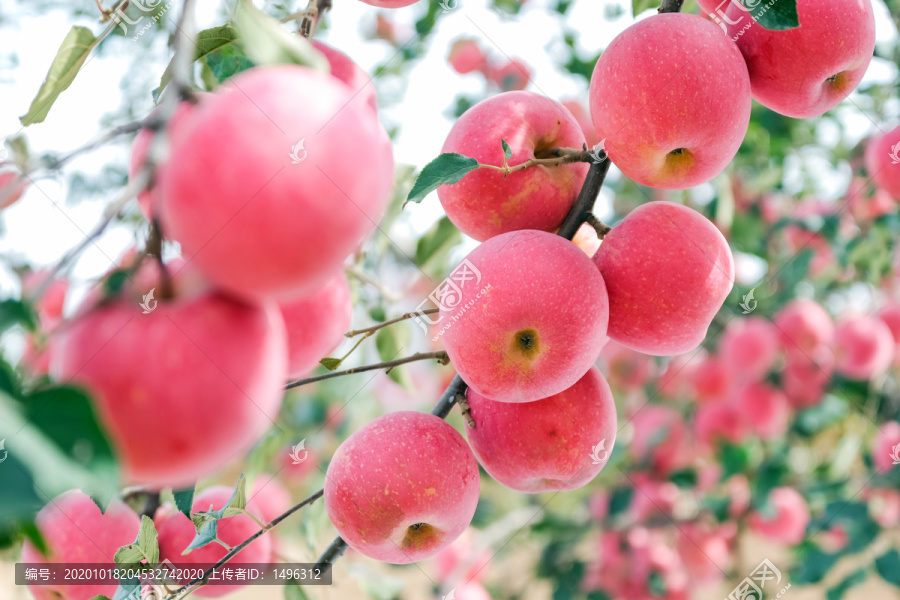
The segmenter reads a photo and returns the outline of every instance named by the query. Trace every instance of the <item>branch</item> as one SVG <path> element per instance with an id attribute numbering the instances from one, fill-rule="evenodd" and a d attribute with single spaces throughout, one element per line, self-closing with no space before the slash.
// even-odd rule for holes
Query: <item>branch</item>
<path id="1" fill-rule="evenodd" d="M 302 19 L 300 23 L 299 34 L 307 38 L 311 38 L 315 33 L 319 20 L 324 12 L 332 8 L 332 0 L 310 0 L 307 9 L 302 15 Z"/>
<path id="2" fill-rule="evenodd" d="M 581 225 L 593 217 L 592 213 L 593 207 L 600 189 L 604 181 L 610 166 L 610 160 L 604 155 L 605 160 L 591 165 L 582 188 L 572 208 L 558 231 L 558 235 L 571 240 Z"/>
<path id="3" fill-rule="evenodd" d="M 217 562 L 211 567 L 204 572 L 202 577 L 192 580 L 176 590 L 168 597 L 173 599 L 186 594 L 195 588 L 201 586 L 207 582 L 208 578 L 215 570 L 223 565 L 256 539 L 260 537 L 290 516 L 301 508 L 314 502 L 323 495 L 324 491 L 321 489 L 310 496 L 292 507 L 271 521 L 251 536 L 239 544 L 233 547 Z"/>
<path id="4" fill-rule="evenodd" d="M 662 0 L 661 4 L 658 10 L 659 13 L 669 13 L 680 12 L 681 9 L 684 2 L 684 0 Z"/>
<path id="5" fill-rule="evenodd" d="M 515 166 L 507 166 L 504 159 L 504 165 L 499 167 L 487 164 L 479 164 L 479 168 L 491 169 L 500 171 L 507 175 L 514 172 L 538 165 L 556 166 L 578 162 L 592 162 L 596 159 L 591 150 L 585 149 L 581 150 L 569 148 L 557 147 L 543 153 L 539 153 L 535 157 Z"/>
<path id="6" fill-rule="evenodd" d="M 312 383 L 337 377 L 381 369 L 390 369 L 405 364 L 422 360 L 435 360 L 445 365 L 449 363 L 449 357 L 445 351 L 436 351 L 438 352 L 417 353 L 410 356 L 395 360 L 338 371 L 294 381 L 289 383 L 285 386 L 285 390 L 291 389 Z"/>
<path id="7" fill-rule="evenodd" d="M 346 333 L 345 332 L 345 337 L 351 338 L 361 334 L 370 334 L 380 329 L 399 322 L 413 318 L 419 315 L 428 315 L 438 313 L 439 309 L 436 308 L 432 309 L 426 309 L 419 311 L 406 313 L 396 318 L 382 322 L 371 327 L 357 330 L 352 330 Z"/>

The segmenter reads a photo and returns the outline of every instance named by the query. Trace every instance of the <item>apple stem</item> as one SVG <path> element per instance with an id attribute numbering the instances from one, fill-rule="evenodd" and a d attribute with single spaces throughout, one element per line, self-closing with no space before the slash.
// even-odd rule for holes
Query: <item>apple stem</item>
<path id="1" fill-rule="evenodd" d="M 303 13 L 299 13 L 297 16 L 302 17 L 299 26 L 299 34 L 304 37 L 309 38 L 313 37 L 321 15 L 326 11 L 332 8 L 332 0 L 309 0 L 308 8 Z M 292 20 L 289 18 L 283 21 Z M 296 18 L 293 14 L 292 17 Z"/>
<path id="2" fill-rule="evenodd" d="M 602 240 L 605 236 L 607 234 L 611 231 L 611 227 L 605 224 L 599 219 L 591 213 L 586 216 L 585 222 L 590 225 L 594 228 L 598 236 L 598 238 Z"/>
<path id="3" fill-rule="evenodd" d="M 406 313 L 396 318 L 382 322 L 370 327 L 356 330 L 352 330 L 345 333 L 345 337 L 351 338 L 361 334 L 370 334 L 380 329 L 399 322 L 413 318 L 420 315 L 428 315 L 437 313 L 440 309 L 434 308 L 432 309 L 426 309 L 419 311 Z"/>
<path id="4" fill-rule="evenodd" d="M 435 360 L 444 365 L 449 364 L 449 357 L 445 351 L 435 351 L 437 352 L 417 353 L 407 357 L 375 364 L 367 365 L 307 378 L 298 380 L 288 383 L 285 387 L 286 391 L 303 385 L 337 377 L 381 369 L 389 369 L 412 362 L 423 360 Z"/>
<path id="5" fill-rule="evenodd" d="M 662 0 L 661 4 L 658 10 L 658 13 L 669 13 L 680 12 L 684 2 L 684 0 Z"/>

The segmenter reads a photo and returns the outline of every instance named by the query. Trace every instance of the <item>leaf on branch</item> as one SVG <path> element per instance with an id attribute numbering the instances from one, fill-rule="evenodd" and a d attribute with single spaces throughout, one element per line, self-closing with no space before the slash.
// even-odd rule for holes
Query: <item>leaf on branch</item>
<path id="1" fill-rule="evenodd" d="M 795 28 L 800 26 L 796 0 L 777 0 L 773 3 L 764 3 L 760 0 L 743 0 L 744 5 L 747 7 L 751 15 L 758 24 L 767 29 L 774 30 L 785 30 Z"/>
<path id="2" fill-rule="evenodd" d="M 424 167 L 405 201 L 419 203 L 426 195 L 435 190 L 441 185 L 457 183 L 468 173 L 479 167 L 478 160 L 455 153 L 443 153 Z"/>
<path id="3" fill-rule="evenodd" d="M 405 348 L 409 345 L 410 339 L 410 329 L 403 324 L 399 324 L 391 327 L 380 329 L 376 335 L 376 346 L 379 356 L 383 362 L 385 362 L 397 359 Z M 395 367 L 387 372 L 388 376 L 394 381 L 407 389 L 412 389 L 411 381 L 406 370 L 400 367 Z"/>
<path id="4" fill-rule="evenodd" d="M 507 160 L 511 158 L 512 158 L 513 154 L 511 149 L 509 145 L 505 140 L 501 139 L 501 144 L 503 149 L 504 155 L 505 156 Z"/>
<path id="5" fill-rule="evenodd" d="M 659 8 L 660 0 L 633 0 L 632 5 L 632 14 L 635 18 L 642 12 L 651 8 L 655 9 Z"/>
<path id="6" fill-rule="evenodd" d="M 238 39 L 238 34 L 235 28 L 229 24 L 200 31 L 197 35 L 195 42 L 195 50 L 194 61 L 202 60 L 215 52 L 220 51 L 232 44 Z M 165 88 L 171 80 L 173 66 L 171 60 L 161 78 L 159 88 L 154 92 L 157 97 Z"/>
<path id="7" fill-rule="evenodd" d="M 879 575 L 886 581 L 900 588 L 900 554 L 895 548 L 878 557 L 875 561 L 875 568 Z"/>
<path id="8" fill-rule="evenodd" d="M 320 364 L 329 370 L 333 371 L 339 367 L 342 363 L 342 359 L 327 357 L 320 360 Z"/>
<path id="9" fill-rule="evenodd" d="M 159 547 L 157 537 L 157 532 L 153 520 L 146 515 L 142 515 L 141 524 L 136 543 L 148 564 L 157 564 L 159 561 Z"/>
<path id="10" fill-rule="evenodd" d="M 842 581 L 827 591 L 826 600 L 841 600 L 849 589 L 865 581 L 867 577 L 867 572 L 863 569 L 859 569 L 851 574 Z"/>
<path id="11" fill-rule="evenodd" d="M 451 250 L 462 241 L 462 235 L 456 226 L 445 216 L 440 219 L 421 237 L 417 243 L 415 256 L 416 264 L 425 271 L 430 273 L 433 265 L 439 273 L 443 269 L 443 261 L 449 258 Z"/>
<path id="12" fill-rule="evenodd" d="M 114 560 L 117 565 L 132 565 L 140 563 L 145 558 L 138 544 L 132 543 L 120 547 L 115 553 Z"/>
<path id="13" fill-rule="evenodd" d="M 4 332 L 12 326 L 19 325 L 30 331 L 34 331 L 37 327 L 37 316 L 32 306 L 25 301 L 13 299 L 8 299 L 0 302 L 0 333 Z"/>
<path id="14" fill-rule="evenodd" d="M 124 578 L 120 580 L 120 583 L 112 599 L 113 600 L 135 600 L 141 598 L 141 581 L 136 577 L 131 578 Z"/>
<path id="15" fill-rule="evenodd" d="M 173 490 L 173 494 L 176 506 L 181 513 L 190 518 L 195 490 L 194 486 L 179 490 Z"/>
<path id="16" fill-rule="evenodd" d="M 289 33 L 280 22 L 254 7 L 250 0 L 241 0 L 236 7 L 234 18 L 235 27 L 251 60 L 257 64 L 296 64 L 309 67 L 315 70 L 326 73 L 330 72 L 329 64 L 323 55 L 313 47 L 306 38 Z"/>
<path id="17" fill-rule="evenodd" d="M 100 40 L 89 29 L 79 26 L 74 26 L 69 32 L 64 39 L 36 96 L 32 102 L 27 113 L 20 118 L 22 125 L 26 126 L 44 121 L 48 114 L 51 107 L 61 93 L 69 87 L 90 53 Z"/>
<path id="18" fill-rule="evenodd" d="M 182 555 L 187 555 L 193 550 L 207 545 L 216 541 L 217 537 L 217 527 L 218 521 L 215 519 L 208 519 L 201 527 L 190 544 L 182 553 Z"/>

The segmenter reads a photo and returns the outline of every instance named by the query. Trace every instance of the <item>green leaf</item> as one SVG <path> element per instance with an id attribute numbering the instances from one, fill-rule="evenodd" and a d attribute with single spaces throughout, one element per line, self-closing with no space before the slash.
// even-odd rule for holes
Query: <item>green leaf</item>
<path id="1" fill-rule="evenodd" d="M 462 236 L 458 228 L 445 216 L 438 220 L 417 242 L 415 257 L 417 265 L 425 271 L 434 264 L 441 268 L 441 261 L 447 258 L 451 250 L 462 241 Z"/>
<path id="2" fill-rule="evenodd" d="M 20 118 L 22 125 L 26 126 L 44 121 L 48 114 L 51 107 L 61 93 L 70 86 L 81 67 L 94 47 L 99 43 L 100 39 L 94 37 L 93 33 L 85 27 L 75 26 L 69 32 L 64 39 L 36 96 L 32 102 L 27 113 Z"/>
<path id="3" fill-rule="evenodd" d="M 895 586 L 900 587 L 900 554 L 895 548 L 878 557 L 875 561 L 875 569 L 882 578 Z"/>
<path id="4" fill-rule="evenodd" d="M 35 331 L 37 324 L 37 317 L 32 307 L 24 301 L 13 299 L 8 299 L 0 302 L 0 333 L 4 332 L 8 329 L 16 325 L 20 325 L 30 331 Z"/>
<path id="5" fill-rule="evenodd" d="M 220 83 L 240 72 L 255 66 L 253 61 L 247 56 L 241 44 L 236 42 L 212 53 L 206 57 L 205 61 L 216 81 Z"/>
<path id="6" fill-rule="evenodd" d="M 330 72 L 329 63 L 321 53 L 313 47 L 306 38 L 288 32 L 279 21 L 269 16 L 255 7 L 250 0 L 240 0 L 236 7 L 234 18 L 235 27 L 250 59 L 257 64 L 296 64 L 306 66 L 318 71 L 326 73 Z"/>
<path id="7" fill-rule="evenodd" d="M 159 547 L 157 537 L 157 532 L 153 520 L 146 515 L 142 515 L 140 528 L 137 539 L 137 544 L 148 564 L 154 565 L 159 562 Z"/>
<path id="8" fill-rule="evenodd" d="M 655 9 L 659 7 L 660 0 L 633 0 L 632 5 L 632 15 L 636 17 L 643 12 L 651 8 Z"/>
<path id="9" fill-rule="evenodd" d="M 428 194 L 436 189 L 441 185 L 457 183 L 467 174 L 478 167 L 479 163 L 475 159 L 455 153 L 443 153 L 424 167 L 410 191 L 406 201 L 418 203 Z"/>
<path id="10" fill-rule="evenodd" d="M 217 529 L 218 521 L 215 519 L 208 519 L 201 527 L 190 544 L 182 553 L 182 555 L 186 555 L 190 553 L 190 551 L 207 545 L 216 541 L 217 535 Z"/>
<path id="11" fill-rule="evenodd" d="M 760 26 L 772 30 L 785 30 L 795 28 L 800 26 L 796 0 L 776 0 L 772 2 L 764 2 L 760 0 L 743 0 L 743 4 L 748 7 L 749 12 Z M 740 27 L 740 23 L 736 27 Z"/>
<path id="12" fill-rule="evenodd" d="M 140 600 L 141 596 L 141 581 L 135 577 L 134 578 L 122 579 L 112 599 L 113 600 Z"/>
<path id="13" fill-rule="evenodd" d="M 501 139 L 501 143 L 505 157 L 508 159 L 512 158 L 513 153 L 509 145 L 505 140 Z"/>
<path id="14" fill-rule="evenodd" d="M 609 506 L 608 513 L 609 517 L 613 518 L 624 512 L 631 504 L 634 492 L 634 489 L 630 487 L 618 487 L 611 492 L 609 499 Z"/>
<path id="15" fill-rule="evenodd" d="M 190 519 L 195 489 L 193 485 L 192 487 L 179 490 L 173 490 L 173 494 L 176 506 L 181 513 Z"/>
<path id="16" fill-rule="evenodd" d="M 194 61 L 202 60 L 216 51 L 220 51 L 232 44 L 238 39 L 237 31 L 229 24 L 200 31 L 197 35 L 194 43 L 195 47 Z M 173 66 L 171 61 L 163 73 L 158 90 L 157 95 L 167 86 L 171 79 Z"/>
<path id="17" fill-rule="evenodd" d="M 829 393 L 819 404 L 808 409 L 802 411 L 797 414 L 794 427 L 801 433 L 808 435 L 812 435 L 840 420 L 847 414 L 849 409 L 848 404 L 845 400 Z"/>
<path id="18" fill-rule="evenodd" d="M 800 585 L 805 585 L 817 583 L 821 581 L 833 567 L 837 561 L 840 555 L 825 553 L 817 548 L 810 546 L 804 557 L 797 565 L 791 576 L 791 582 Z"/>
<path id="19" fill-rule="evenodd" d="M 393 326 L 380 329 L 376 335 L 376 346 L 379 356 L 383 362 L 394 360 L 400 357 L 404 349 L 409 346 L 411 336 L 409 328 L 402 324 L 398 324 Z M 406 370 L 401 368 L 393 368 L 387 374 L 392 380 L 408 389 L 412 389 L 411 381 Z"/>
<path id="20" fill-rule="evenodd" d="M 329 370 L 334 370 L 338 368 L 342 363 L 342 359 L 327 357 L 320 360 L 320 364 Z"/>
<path id="21" fill-rule="evenodd" d="M 744 472 L 748 467 L 750 458 L 748 449 L 743 446 L 726 443 L 721 443 L 720 454 L 723 469 L 721 477 L 722 482 L 732 475 Z"/>
<path id="22" fill-rule="evenodd" d="M 850 588 L 865 581 L 867 577 L 866 571 L 863 569 L 859 569 L 851 574 L 839 583 L 827 591 L 826 600 L 841 600 Z"/>
<path id="23" fill-rule="evenodd" d="M 309 597 L 297 580 L 292 578 L 286 584 L 284 588 L 284 596 L 285 600 L 309 600 Z"/>
<path id="24" fill-rule="evenodd" d="M 132 565 L 140 563 L 145 557 L 141 549 L 136 542 L 119 547 L 114 556 L 114 560 L 117 565 Z"/>

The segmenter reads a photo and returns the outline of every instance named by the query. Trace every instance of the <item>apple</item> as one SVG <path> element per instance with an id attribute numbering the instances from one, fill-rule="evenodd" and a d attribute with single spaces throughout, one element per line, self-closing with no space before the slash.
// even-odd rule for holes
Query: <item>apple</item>
<path id="1" fill-rule="evenodd" d="M 697 409 L 694 419 L 694 428 L 696 439 L 700 445 L 712 449 L 720 439 L 736 445 L 743 441 L 748 435 L 748 426 L 743 415 L 737 406 L 726 400 L 717 402 L 700 405 Z"/>
<path id="2" fill-rule="evenodd" d="M 754 382 L 745 385 L 738 391 L 734 399 L 739 412 L 753 433 L 757 436 L 765 440 L 775 439 L 782 436 L 787 432 L 790 413 L 788 400 L 782 392 L 764 383 Z"/>
<path id="3" fill-rule="evenodd" d="M 473 39 L 459 39 L 452 44 L 449 55 L 447 60 L 451 66 L 457 73 L 464 74 L 479 70 L 485 67 L 486 63 L 486 58 L 477 41 Z"/>
<path id="4" fill-rule="evenodd" d="M 344 334 L 350 327 L 352 315 L 352 306 L 349 284 L 344 274 L 340 273 L 314 292 L 299 299 L 280 303 L 279 307 L 285 324 L 288 344 L 288 378 L 295 379 L 301 377 L 317 366 L 320 360 L 337 347 L 345 339 Z"/>
<path id="5" fill-rule="evenodd" d="M 98 567 L 105 565 L 111 568 L 115 566 L 112 558 L 120 546 L 134 543 L 140 527 L 140 519 L 128 506 L 114 499 L 103 513 L 89 496 L 78 490 L 71 490 L 56 497 L 40 510 L 35 519 L 35 525 L 46 543 L 48 554 L 44 555 L 27 539 L 23 545 L 21 563 L 34 563 L 42 565 L 88 563 Z M 61 583 L 52 585 L 36 585 L 28 587 L 36 600 L 87 600 L 101 594 L 111 599 L 117 590 L 118 584 L 69 585 Z"/>
<path id="6" fill-rule="evenodd" d="M 370 106 L 373 110 L 377 110 L 376 91 L 372 82 L 373 78 L 366 72 L 346 54 L 318 40 L 309 40 L 313 47 L 324 55 L 330 66 L 331 75 L 350 87 L 353 93 L 353 102 L 360 101 Z"/>
<path id="7" fill-rule="evenodd" d="M 735 45 L 723 35 L 720 29 L 704 18 L 692 14 L 666 13 L 646 18 L 627 28 L 612 41 L 597 61 L 591 79 L 589 95 L 591 116 L 598 137 L 605 140 L 604 146 L 610 159 L 626 175 L 641 185 L 665 189 L 684 189 L 705 183 L 720 173 L 737 153 L 748 127 L 751 107 L 750 84 L 746 65 Z"/>
<path id="8" fill-rule="evenodd" d="M 430 414 L 411 411 L 398 411 L 375 419 L 348 437 L 337 449 L 327 469 L 324 491 L 325 508 L 338 533 L 350 547 L 371 558 L 395 564 L 407 564 L 433 556 L 453 542 L 470 524 L 478 501 L 480 482 L 477 461 L 462 436 L 442 419 Z"/>
<path id="9" fill-rule="evenodd" d="M 780 332 L 782 346 L 789 357 L 794 356 L 804 357 L 808 359 L 816 359 L 827 353 L 827 349 L 833 344 L 835 332 L 834 324 L 830 316 L 821 305 L 814 300 L 808 299 L 795 299 L 789 303 L 776 314 L 774 321 Z"/>
<path id="10" fill-rule="evenodd" d="M 507 175 L 492 169 L 479 169 L 469 173 L 460 182 L 438 187 L 438 196 L 448 217 L 462 232 L 480 241 L 514 230 L 531 229 L 556 231 L 568 213 L 582 186 L 588 167 L 584 162 L 557 166 L 537 165 Z M 530 92 L 517 91 L 499 94 L 482 101 L 467 110 L 454 124 L 443 146 L 442 153 L 457 153 L 476 159 L 482 164 L 501 166 L 503 157 L 502 139 L 509 144 L 512 154 L 507 163 L 513 167 L 536 157 L 545 157 L 546 153 L 556 147 L 582 148 L 586 140 L 573 115 L 560 104 L 542 95 Z"/>
<path id="11" fill-rule="evenodd" d="M 900 460 L 900 423 L 893 421 L 889 421 L 880 428 L 876 436 L 872 446 L 873 461 L 877 469 L 882 470 L 891 470 Z"/>
<path id="12" fill-rule="evenodd" d="M 614 389 L 621 390 L 641 390 L 649 380 L 653 366 L 651 357 L 637 352 L 611 340 L 602 347 L 600 358 L 609 377 L 609 382 Z"/>
<path id="13" fill-rule="evenodd" d="M 221 544 L 213 542 L 184 554 L 197 532 L 192 521 L 170 505 L 165 505 L 158 510 L 154 520 L 158 535 L 160 561 L 170 561 L 179 569 L 190 569 L 191 564 L 209 566 L 223 558 L 227 551 Z M 259 531 L 260 527 L 254 519 L 245 513 L 218 520 L 216 537 L 230 547 L 234 547 Z M 262 535 L 243 548 L 228 563 L 233 566 L 243 564 L 269 564 L 272 552 L 272 538 L 268 535 Z M 230 487 L 218 485 L 204 489 L 194 498 L 192 513 L 220 509 L 224 507 L 234 492 Z M 228 584 L 205 584 L 193 592 L 199 597 L 220 597 L 243 587 L 233 582 Z M 251 497 L 246 506 L 247 511 L 259 518 L 263 512 Z M 187 583 L 191 578 L 179 582 Z"/>
<path id="14" fill-rule="evenodd" d="M 443 336 L 446 350 L 459 375 L 478 394 L 497 401 L 526 402 L 549 397 L 574 385 L 591 367 L 606 340 L 606 330 L 609 317 L 606 289 L 603 278 L 585 254 L 567 239 L 545 232 L 524 230 L 493 237 L 472 251 L 450 278 L 470 277 L 456 296 L 445 295 L 440 308 L 439 334 Z"/>
<path id="15" fill-rule="evenodd" d="M 498 402 L 485 398 L 470 388 L 466 394 L 476 426 L 465 430 L 472 449 L 483 468 L 497 481 L 512 489 L 529 493 L 578 489 L 589 483 L 604 467 L 615 443 L 617 420 L 614 400 L 607 381 L 596 367 L 592 367 L 578 382 L 564 391 L 544 399 L 523 403 Z"/>
<path id="16" fill-rule="evenodd" d="M 730 363 L 726 362 L 715 356 L 710 356 L 701 362 L 693 372 L 692 380 L 694 387 L 694 393 L 697 401 L 715 401 L 725 399 L 731 392 L 735 383 L 736 375 Z"/>
<path id="17" fill-rule="evenodd" d="M 734 279 L 734 260 L 726 240 L 715 226 L 698 212 L 684 206 L 668 202 L 650 202 L 637 207 L 606 235 L 594 260 L 606 283 L 610 304 L 609 337 L 637 351 L 653 355 L 675 355 L 695 349 L 703 340 L 710 324 L 732 288 Z"/>
<path id="18" fill-rule="evenodd" d="M 719 356 L 729 364 L 738 378 L 745 380 L 761 379 L 767 374 L 774 364 L 780 347 L 778 330 L 769 320 L 761 317 L 749 317 L 732 321 L 727 325 L 719 343 Z"/>
<path id="19" fill-rule="evenodd" d="M 499 66 L 488 66 L 486 73 L 487 79 L 495 83 L 505 92 L 525 89 L 531 79 L 531 70 L 527 64 L 517 59 L 513 59 L 505 62 Z"/>
<path id="20" fill-rule="evenodd" d="M 286 337 L 281 317 L 275 304 L 251 305 L 213 291 L 188 298 L 146 302 L 149 312 L 128 294 L 82 313 L 61 331 L 54 352 L 53 374 L 61 381 L 79 383 L 88 389 L 117 450 L 128 482 L 156 487 L 176 487 L 188 484 L 221 468 L 228 461 L 246 452 L 272 423 L 279 409 L 286 370 Z"/>
<path id="21" fill-rule="evenodd" d="M 759 103 L 781 114 L 796 118 L 809 118 L 821 115 L 836 106 L 854 90 L 862 79 L 872 58 L 875 45 L 875 19 L 871 0 L 796 0 L 800 27 L 787 30 L 769 30 L 756 23 L 746 8 L 734 1 L 726 12 L 727 33 L 736 43 L 746 62 L 753 96 Z"/>
<path id="22" fill-rule="evenodd" d="M 835 371 L 849 378 L 863 380 L 875 378 L 885 373 L 893 361 L 896 344 L 889 328 L 882 320 L 868 315 L 850 315 L 838 324 L 835 334 Z"/>
<path id="23" fill-rule="evenodd" d="M 334 77 L 294 65 L 255 67 L 236 75 L 216 100 L 197 107 L 185 134 L 173 140 L 170 158 L 160 178 L 164 231 L 179 242 L 209 280 L 232 293 L 246 297 L 288 300 L 312 291 L 332 276 L 378 221 L 384 209 L 393 175 L 390 141 L 367 103 L 353 102 L 351 89 Z"/>
<path id="24" fill-rule="evenodd" d="M 765 515 L 759 512 L 752 513 L 750 517 L 750 526 L 753 531 L 772 540 L 795 546 L 803 540 L 810 517 L 809 509 L 802 495 L 794 489 L 789 487 L 780 487 L 774 489 L 769 493 L 768 500 L 774 512 L 773 516 Z"/>
<path id="25" fill-rule="evenodd" d="M 876 522 L 884 529 L 890 529 L 900 523 L 900 491 L 889 488 L 867 488 L 865 491 L 865 497 L 868 502 L 869 513 Z"/>
<path id="26" fill-rule="evenodd" d="M 888 132 L 870 139 L 866 147 L 865 156 L 866 167 L 868 174 L 877 186 L 888 193 L 895 200 L 900 200 L 900 158 L 896 159 L 893 157 L 900 157 L 900 126 Z"/>
<path id="27" fill-rule="evenodd" d="M 20 178 L 22 174 L 19 171 L 10 170 L 0 172 L 0 209 L 7 208 L 19 200 L 27 188 L 29 181 L 27 178 Z"/>
<path id="28" fill-rule="evenodd" d="M 693 461 L 694 453 L 690 438 L 682 415 L 670 407 L 653 404 L 644 404 L 627 421 L 633 426 L 634 432 L 631 440 L 627 447 L 632 458 L 639 463 L 648 462 L 654 473 L 666 475 L 681 468 L 687 467 Z"/>
<path id="29" fill-rule="evenodd" d="M 595 147 L 601 140 L 597 135 L 592 122 L 589 112 L 581 102 L 576 100 L 562 102 L 563 106 L 569 110 L 575 118 L 584 133 L 588 147 Z"/>
<path id="30" fill-rule="evenodd" d="M 463 532 L 455 541 L 435 555 L 433 560 L 439 580 L 445 584 L 459 581 L 476 582 L 482 580 L 487 573 L 486 568 L 493 559 L 493 553 L 488 545 L 480 544 L 476 535 L 478 531 L 470 527 Z"/>
<path id="31" fill-rule="evenodd" d="M 734 539 L 736 532 L 736 525 L 731 523 L 715 527 L 705 523 L 686 523 L 678 527 L 679 533 L 676 546 L 679 556 L 691 580 L 704 583 L 717 582 L 722 580 L 724 571 L 728 569 L 731 562 L 731 555 L 730 546 Z"/>
<path id="32" fill-rule="evenodd" d="M 829 385 L 834 366 L 834 359 L 830 352 L 823 352 L 820 359 L 813 361 L 802 355 L 789 355 L 785 366 L 781 374 L 781 381 L 782 387 L 791 405 L 797 409 L 808 408 L 819 404 L 823 398 L 826 389 Z"/>

